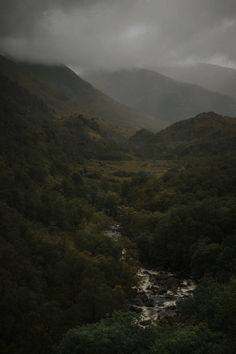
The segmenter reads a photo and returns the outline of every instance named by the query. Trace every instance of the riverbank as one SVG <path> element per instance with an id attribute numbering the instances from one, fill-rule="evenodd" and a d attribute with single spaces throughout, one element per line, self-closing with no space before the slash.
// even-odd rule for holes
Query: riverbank
<path id="1" fill-rule="evenodd" d="M 192 296 L 194 290 L 196 286 L 192 279 L 185 279 L 180 277 L 176 274 L 161 270 L 162 271 L 143 268 L 139 268 L 137 273 L 138 281 L 137 286 L 134 287 L 135 295 L 129 309 L 139 314 L 139 322 L 141 326 L 146 326 L 154 323 L 159 320 L 166 318 L 175 316 L 178 302 L 185 298 Z M 119 242 L 122 235 L 120 224 L 113 224 L 110 229 L 105 232 L 107 236 L 113 239 L 117 242 Z M 123 247 L 121 256 L 124 260 L 127 251 Z"/>
<path id="2" fill-rule="evenodd" d="M 140 325 L 145 326 L 155 323 L 157 321 L 167 317 L 172 317 L 176 315 L 177 304 L 180 300 L 191 296 L 196 286 L 194 282 L 190 279 L 180 279 L 174 274 L 169 272 L 152 270 L 141 268 L 137 274 L 139 281 L 137 287 L 135 287 L 136 295 L 130 309 L 140 314 Z"/>

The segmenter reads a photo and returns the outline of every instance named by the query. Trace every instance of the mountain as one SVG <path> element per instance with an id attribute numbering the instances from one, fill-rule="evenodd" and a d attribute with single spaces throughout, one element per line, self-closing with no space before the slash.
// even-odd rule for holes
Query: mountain
<path id="1" fill-rule="evenodd" d="M 236 151 L 236 119 L 219 115 L 213 112 L 203 113 L 193 118 L 178 122 L 163 130 L 155 134 L 149 132 L 145 130 L 141 130 L 131 137 L 129 142 L 135 152 L 144 157 L 162 159 L 189 157 L 200 157 L 221 154 Z"/>
<path id="2" fill-rule="evenodd" d="M 234 153 L 229 160 L 223 155 L 216 159 L 170 162 L 133 161 L 135 164 L 116 162 L 92 161 L 93 167 L 82 159 L 118 158 L 124 152 L 110 137 L 110 132 L 95 119 L 88 119 L 77 111 L 58 108 L 54 102 L 63 100 L 53 95 L 58 91 L 32 76 L 23 72 L 17 80 L 15 72 L 0 74 L 0 293 L 1 333 L 0 352 L 8 354 L 137 353 L 235 353 L 235 327 L 236 289 L 234 277 L 236 268 L 235 225 L 236 209 L 235 186 L 236 166 Z M 143 130 L 130 140 L 130 145 L 139 144 L 142 153 L 152 145 L 158 156 L 182 157 L 192 152 L 221 152 L 235 150 L 235 120 L 210 113 L 174 125 L 157 134 Z M 178 300 L 178 288 L 187 279 L 183 288 L 187 297 L 176 310 L 169 307 L 164 311 L 141 292 L 143 277 L 139 276 L 141 266 L 161 271 L 153 272 L 144 269 L 143 275 L 152 282 L 157 290 L 153 295 L 156 299 L 161 295 L 164 301 L 171 299 Z M 152 324 L 142 316 L 137 305 L 151 306 L 161 316 Z M 197 289 L 192 293 L 195 282 Z"/>
<path id="3" fill-rule="evenodd" d="M 134 269 L 121 259 L 121 248 L 112 238 L 105 235 L 104 231 L 114 223 L 113 214 L 116 210 L 119 198 L 113 183 L 95 177 L 87 171 L 85 158 L 111 158 L 113 153 L 120 153 L 114 142 L 110 141 L 96 121 L 75 115 L 59 119 L 53 115 L 52 110 L 41 100 L 19 84 L 0 74 L 0 241 L 0 294 L 1 330 L 0 353 L 25 353 L 50 354 L 58 346 L 64 333 L 80 324 L 85 324 L 98 321 L 116 311 L 125 311 L 129 302 L 130 288 L 135 275 Z M 95 298 L 89 295 L 93 293 L 100 295 Z"/>
<path id="4" fill-rule="evenodd" d="M 215 111 L 220 114 L 233 116 L 236 115 L 236 100 L 228 96 L 207 90 L 199 86 L 181 82 L 172 79 L 157 72 L 144 69 L 133 69 L 131 70 L 123 70 L 112 72 L 102 72 L 88 75 L 87 79 L 91 81 L 96 87 L 120 102 L 129 106 L 139 112 L 156 117 L 161 118 L 164 127 L 172 123 L 206 111 Z"/>
<path id="5" fill-rule="evenodd" d="M 158 69 L 164 74 L 176 80 L 190 83 L 199 85 L 207 89 L 236 98 L 236 70 L 234 69 L 205 63 L 201 63 L 186 67 L 180 66 L 176 67 L 162 67 Z"/>
<path id="6" fill-rule="evenodd" d="M 117 102 L 113 99 L 102 93 L 96 89 L 90 84 L 81 78 L 70 69 L 63 65 L 47 65 L 17 62 L 0 56 L 0 72 L 26 89 L 33 95 L 37 97 L 45 103 L 52 111 L 58 117 L 74 114 L 83 114 L 90 118 L 94 118 L 99 119 L 101 125 L 109 127 L 110 131 L 115 133 L 127 135 L 141 127 L 145 127 L 151 129 L 153 124 L 151 118 L 133 111 L 124 105 Z"/>
<path id="7" fill-rule="evenodd" d="M 95 119 L 88 119 L 81 115 L 72 115 L 61 118 L 55 117 L 52 111 L 45 103 L 36 96 L 32 95 L 28 90 L 4 76 L 0 74 L 0 100 L 1 104 L 0 111 L 0 146 L 1 152 L 0 157 L 14 163 L 18 160 L 24 160 L 28 163 L 34 164 L 35 162 L 40 160 L 40 164 L 45 166 L 48 165 L 47 161 L 51 159 L 61 159 L 65 158 L 67 162 L 76 161 L 89 158 L 108 159 L 115 159 L 124 157 L 124 152 L 118 143 L 111 139 L 109 131 L 100 126 Z"/>

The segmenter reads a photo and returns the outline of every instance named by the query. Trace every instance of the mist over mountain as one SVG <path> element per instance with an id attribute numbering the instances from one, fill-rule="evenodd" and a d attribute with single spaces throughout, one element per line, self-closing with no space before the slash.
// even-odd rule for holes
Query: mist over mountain
<path id="1" fill-rule="evenodd" d="M 1 52 L 25 60 L 48 63 L 63 63 L 88 69 L 118 70 L 123 68 L 138 67 L 148 68 L 158 65 L 168 65 L 182 63 L 217 62 L 228 66 L 236 63 L 235 36 L 235 22 L 236 6 L 234 0 L 150 0 L 146 1 L 136 0 L 76 0 L 41 0 L 23 0 L 19 1 L 9 0 L 2 0 L 0 4 L 0 46 Z"/>
<path id="2" fill-rule="evenodd" d="M 109 127 L 115 134 L 127 135 L 142 127 L 153 129 L 153 119 L 147 115 L 136 112 L 123 104 L 118 102 L 96 89 L 86 81 L 81 78 L 70 69 L 64 65 L 57 65 L 35 64 L 16 61 L 8 59 L 4 57 L 0 57 L 0 72 L 7 76 L 12 80 L 18 83 L 47 104 L 47 106 L 53 110 L 55 115 L 60 117 L 71 114 L 84 114 L 89 118 L 95 118 L 100 121 L 102 125 Z M 155 125 L 158 126 L 157 120 Z"/>
<path id="3" fill-rule="evenodd" d="M 236 0 L 0 0 L 0 334 L 0 353 L 8 354 L 236 354 L 236 62 Z"/>
<path id="4" fill-rule="evenodd" d="M 236 116 L 236 101 L 231 97 L 208 90 L 196 85 L 181 82 L 172 79 L 157 72 L 144 69 L 132 69 L 110 72 L 98 72 L 94 74 L 89 74 L 85 77 L 98 88 L 115 99 L 124 104 L 141 113 L 151 115 L 157 118 L 157 123 L 161 120 L 165 126 L 176 121 L 188 118 L 205 111 L 215 111 L 220 114 Z"/>
<path id="5" fill-rule="evenodd" d="M 168 76 L 177 80 L 190 83 L 199 85 L 207 89 L 226 95 L 236 98 L 236 69 L 217 65 L 203 63 L 187 66 L 180 66 L 159 67 L 160 72 Z"/>

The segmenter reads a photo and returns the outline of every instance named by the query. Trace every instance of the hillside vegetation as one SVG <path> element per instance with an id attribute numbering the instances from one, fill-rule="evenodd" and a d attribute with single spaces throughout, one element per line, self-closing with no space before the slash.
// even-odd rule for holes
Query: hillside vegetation
<path id="1" fill-rule="evenodd" d="M 73 114 L 83 114 L 90 118 L 95 118 L 110 131 L 110 135 L 121 136 L 125 136 L 129 135 L 137 129 L 144 127 L 152 128 L 152 122 L 149 117 L 136 112 L 106 95 L 96 89 L 86 81 L 82 79 L 70 69 L 64 65 L 48 65 L 17 62 L 0 56 L 0 72 L 13 81 L 17 81 L 19 85 L 27 89 L 33 95 L 44 102 L 54 113 L 58 117 L 67 116 Z"/>
<path id="2" fill-rule="evenodd" d="M 178 122 L 163 130 L 155 134 L 145 130 L 138 131 L 129 141 L 131 148 L 140 156 L 150 158 L 163 159 L 167 159 L 193 157 L 203 157 L 233 152 L 234 154 L 236 147 L 236 119 L 228 117 L 221 116 L 212 112 L 201 114 L 193 118 Z"/>
<path id="3" fill-rule="evenodd" d="M 173 125 L 157 134 L 142 130 L 125 145 L 114 142 L 105 126 L 76 112 L 61 116 L 48 101 L 21 82 L 16 72 L 0 74 L 0 281 L 0 330 L 1 334 L 0 351 L 5 354 L 186 354 L 231 354 L 236 352 L 236 282 L 235 278 L 236 266 L 236 192 L 235 119 L 210 113 L 201 115 Z M 187 276 L 193 279 L 197 286 L 191 298 L 179 300 L 176 316 L 158 320 L 155 326 L 139 327 L 137 313 L 132 310 L 138 269 L 144 266 L 173 273 L 182 279 Z M 108 233 L 118 223 L 121 234 L 119 241 Z M 43 91 L 52 89 L 47 83 Z M 28 74 L 23 77 L 28 80 Z"/>

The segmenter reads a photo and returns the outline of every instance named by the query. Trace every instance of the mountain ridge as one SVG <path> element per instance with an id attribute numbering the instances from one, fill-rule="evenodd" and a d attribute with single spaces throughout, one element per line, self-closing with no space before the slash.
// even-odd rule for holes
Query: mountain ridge
<path id="1" fill-rule="evenodd" d="M 231 97 L 207 90 L 199 86 L 188 83 L 180 82 L 152 70 L 142 69 L 128 69 L 118 71 L 101 73 L 89 74 L 85 77 L 97 87 L 107 93 L 109 92 L 112 97 L 121 102 L 140 112 L 159 118 L 165 127 L 174 122 L 194 116 L 202 112 L 215 111 L 220 114 L 232 116 L 236 115 L 236 101 Z"/>
<path id="2" fill-rule="evenodd" d="M 200 63 L 185 67 L 184 66 L 162 67 L 158 67 L 157 70 L 168 76 L 180 81 L 199 85 L 209 90 L 210 90 L 236 98 L 236 70 L 233 68 L 226 67 L 214 64 L 204 63 Z"/>
<path id="3" fill-rule="evenodd" d="M 102 125 L 107 126 L 114 135 L 131 135 L 136 130 L 144 126 L 152 128 L 152 119 L 146 116 L 144 117 L 140 114 L 121 104 L 94 88 L 92 85 L 81 78 L 65 65 L 52 65 L 36 64 L 13 61 L 1 56 L 0 59 L 0 72 L 14 81 L 18 82 L 20 86 L 25 88 L 34 95 L 45 102 L 49 108 L 53 111 L 53 114 L 59 117 L 74 114 L 83 114 L 90 118 L 96 118 Z"/>
<path id="4" fill-rule="evenodd" d="M 67 160 L 78 161 L 89 158 L 112 159 L 122 158 L 125 154 L 120 145 L 110 136 L 110 132 L 100 126 L 98 122 L 94 119 L 89 119 L 80 114 L 76 114 L 60 118 L 54 116 L 52 110 L 46 105 L 44 101 L 33 95 L 26 89 L 0 73 L 0 85 L 1 89 L 0 98 L 1 102 L 0 115 L 0 142 L 1 152 L 6 155 L 8 160 L 15 161 L 16 157 L 19 159 L 27 159 L 28 151 L 33 155 L 38 148 L 45 161 L 44 164 L 47 165 L 48 155 L 52 156 L 50 151 L 54 151 L 55 156 L 67 156 Z"/>
<path id="5" fill-rule="evenodd" d="M 209 156 L 217 154 L 227 153 L 236 149 L 236 119 L 231 117 L 222 116 L 213 112 L 209 112 L 205 113 L 201 113 L 195 117 L 178 122 L 155 134 L 142 130 L 138 132 L 132 137 L 129 140 L 132 147 L 139 155 L 151 158 L 169 158 L 194 157 Z"/>

